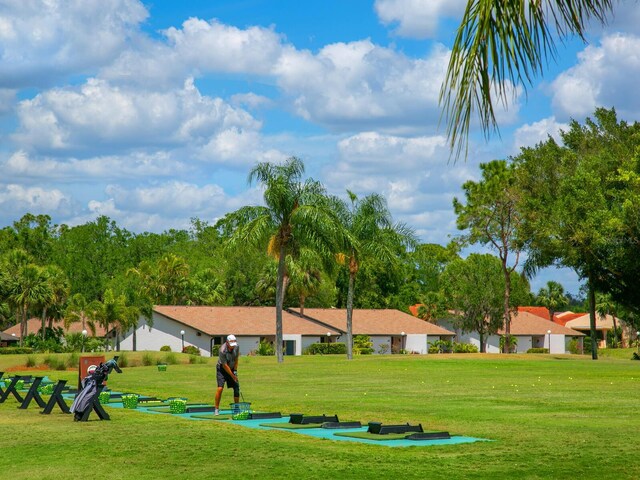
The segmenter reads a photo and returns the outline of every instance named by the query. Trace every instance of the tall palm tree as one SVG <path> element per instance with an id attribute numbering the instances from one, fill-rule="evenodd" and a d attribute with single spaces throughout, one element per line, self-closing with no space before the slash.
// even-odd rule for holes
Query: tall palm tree
<path id="1" fill-rule="evenodd" d="M 88 327 L 92 334 L 92 336 L 96 336 L 96 329 L 95 320 L 92 316 L 92 310 L 89 306 L 89 304 L 86 299 L 81 293 L 77 293 L 69 299 L 66 309 L 65 308 L 64 323 L 65 329 L 69 329 L 70 324 L 80 322 L 84 332 Z"/>
<path id="2" fill-rule="evenodd" d="M 27 324 L 28 316 L 32 308 L 38 305 L 44 305 L 52 295 L 51 289 L 42 268 L 34 264 L 29 263 L 20 267 L 17 272 L 17 275 L 9 282 L 9 302 L 16 307 L 20 317 L 20 346 L 23 346 L 23 341 L 27 333 Z"/>
<path id="3" fill-rule="evenodd" d="M 66 276 L 62 270 L 55 265 L 48 265 L 43 268 L 43 272 L 46 278 L 50 291 L 50 296 L 47 297 L 42 305 L 42 338 L 45 339 L 46 327 L 52 330 L 54 321 L 62 318 L 64 304 L 66 303 L 70 290 L 69 283 Z M 44 324 L 48 319 L 48 325 Z"/>
<path id="4" fill-rule="evenodd" d="M 537 302 L 548 309 L 549 313 L 549 320 L 553 322 L 555 314 L 558 310 L 568 305 L 568 299 L 565 294 L 563 286 L 559 283 L 554 281 L 548 281 L 547 286 L 540 289 L 537 298 Z"/>
<path id="5" fill-rule="evenodd" d="M 586 29 L 592 19 L 605 23 L 613 10 L 614 0 L 556 0 L 542 1 L 520 0 L 469 0 L 455 39 L 446 75 L 440 93 L 440 100 L 447 125 L 447 132 L 452 152 L 458 155 L 467 149 L 469 128 L 473 120 L 472 116 L 477 113 L 484 133 L 487 138 L 491 130 L 498 131 L 494 106 L 496 101 L 506 104 L 510 96 L 515 96 L 519 87 L 526 88 L 536 76 L 541 74 L 549 58 L 555 58 L 556 52 L 554 36 L 559 36 L 561 40 L 577 35 L 584 40 Z"/>
<path id="6" fill-rule="evenodd" d="M 286 256 L 290 254 L 296 245 L 303 245 L 314 250 L 324 257 L 329 256 L 333 251 L 335 240 L 340 235 L 340 227 L 331 209 L 323 187 L 319 182 L 309 179 L 303 182 L 304 164 L 299 158 L 291 157 L 282 164 L 259 163 L 249 172 L 248 181 L 252 185 L 255 181 L 264 187 L 264 206 L 246 206 L 227 216 L 219 223 L 232 231 L 226 247 L 233 249 L 244 248 L 248 245 L 264 246 L 266 252 L 270 245 L 277 253 L 278 264 L 276 290 L 276 355 L 279 363 L 283 362 L 283 346 L 282 317 Z"/>
<path id="7" fill-rule="evenodd" d="M 96 310 L 95 314 L 98 322 L 105 330 L 105 347 L 108 347 L 108 337 L 112 327 L 115 331 L 115 349 L 119 350 L 119 341 L 120 333 L 126 331 L 130 328 L 130 324 L 133 318 L 137 316 L 137 310 L 134 312 L 132 308 L 126 305 L 126 301 L 124 295 L 116 296 L 111 289 L 106 289 L 102 302 L 96 305 Z"/>
<path id="8" fill-rule="evenodd" d="M 618 348 L 618 341 L 617 318 L 616 318 L 618 307 L 609 294 L 604 294 L 596 293 L 596 312 L 601 319 L 606 319 L 607 315 L 611 315 L 613 320 L 613 341 L 614 343 L 613 348 Z"/>
<path id="9" fill-rule="evenodd" d="M 397 264 L 403 248 L 416 246 L 417 242 L 414 232 L 408 227 L 401 223 L 394 224 L 385 199 L 381 195 L 374 193 L 360 199 L 352 191 L 347 191 L 350 203 L 342 202 L 337 203 L 335 207 L 345 232 L 343 246 L 343 262 L 348 262 L 349 276 L 347 300 L 347 358 L 352 360 L 353 348 L 352 319 L 356 277 L 362 262 L 369 258 L 391 264 Z"/>

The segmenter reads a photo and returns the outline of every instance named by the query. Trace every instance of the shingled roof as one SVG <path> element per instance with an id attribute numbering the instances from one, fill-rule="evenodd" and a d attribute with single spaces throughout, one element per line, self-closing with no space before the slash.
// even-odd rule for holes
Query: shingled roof
<path id="1" fill-rule="evenodd" d="M 212 336 L 225 335 L 229 332 L 233 332 L 236 336 L 257 335 L 264 336 L 275 335 L 276 307 L 201 306 L 154 306 L 153 310 L 159 314 Z M 340 335 L 345 333 L 331 326 L 295 315 L 283 310 L 283 334 L 325 335 L 329 332 L 333 335 Z"/>
<path id="2" fill-rule="evenodd" d="M 403 332 L 407 334 L 425 334 L 435 336 L 452 336 L 456 334 L 435 324 L 430 323 L 398 310 L 392 309 L 354 309 L 352 320 L 352 330 L 354 335 L 362 334 L 371 335 L 399 335 Z M 304 308 L 304 316 L 333 326 L 338 329 L 346 331 L 346 321 L 347 315 L 345 309 L 326 309 Z M 288 309 L 292 312 L 299 312 L 295 309 Z"/>

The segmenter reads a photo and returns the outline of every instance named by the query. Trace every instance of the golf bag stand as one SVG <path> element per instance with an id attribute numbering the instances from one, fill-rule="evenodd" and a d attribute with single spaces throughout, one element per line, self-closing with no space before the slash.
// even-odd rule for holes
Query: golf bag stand
<path id="1" fill-rule="evenodd" d="M 118 367 L 117 362 L 118 357 L 116 355 L 113 359 L 99 365 L 95 370 L 82 380 L 81 385 L 82 387 L 75 398 L 70 410 L 74 415 L 74 421 L 87 421 L 92 410 L 96 413 L 101 420 L 110 420 L 109 416 L 105 411 L 99 401 L 99 394 L 106 387 L 102 384 L 108 377 L 109 374 L 114 370 L 118 373 L 122 373 L 122 370 Z"/>

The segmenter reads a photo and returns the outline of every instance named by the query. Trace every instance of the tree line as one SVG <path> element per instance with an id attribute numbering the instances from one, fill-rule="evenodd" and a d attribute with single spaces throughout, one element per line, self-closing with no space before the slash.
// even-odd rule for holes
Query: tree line
<path id="1" fill-rule="evenodd" d="M 264 205 L 242 207 L 213 223 L 194 218 L 186 230 L 170 230 L 160 233 L 132 233 L 105 216 L 78 226 L 55 225 L 47 215 L 28 214 L 0 231 L 0 321 L 4 327 L 17 322 L 25 328 L 28 317 L 40 317 L 42 338 L 55 321 L 80 322 L 89 332 L 99 325 L 120 335 L 136 325 L 141 314 L 150 319 L 152 305 L 276 305 L 276 355 L 282 360 L 282 308 L 339 307 L 347 310 L 347 356 L 352 357 L 352 313 L 354 308 L 393 308 L 408 312 L 409 305 L 421 304 L 420 317 L 433 322 L 445 312 L 454 312 L 460 328 L 477 331 L 484 337 L 504 328 L 508 352 L 510 314 L 520 305 L 539 303 L 553 310 L 567 304 L 565 293 L 552 282 L 536 297 L 530 293 L 528 277 L 541 268 L 552 264 L 571 267 L 586 281 L 591 312 L 603 303 L 633 324 L 640 309 L 640 299 L 634 284 L 640 265 L 640 166 L 637 153 L 640 142 L 640 126 L 618 121 L 614 110 L 600 109 L 583 125 L 573 121 L 559 144 L 551 138 L 510 158 L 481 165 L 482 179 L 463 184 L 464 198 L 453 200 L 461 234 L 448 245 L 420 244 L 410 226 L 393 221 L 384 197 L 376 193 L 361 197 L 348 191 L 345 199 L 329 195 L 321 183 L 304 176 L 304 163 L 294 156 L 281 164 L 259 163 L 250 171 L 248 179 L 264 188 Z M 461 248 L 470 245 L 485 245 L 497 253 L 460 256 Z"/>

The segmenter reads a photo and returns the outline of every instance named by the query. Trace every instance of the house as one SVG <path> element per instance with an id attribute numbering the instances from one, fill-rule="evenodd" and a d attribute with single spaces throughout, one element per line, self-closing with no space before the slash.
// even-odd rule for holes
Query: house
<path id="1" fill-rule="evenodd" d="M 12 334 L 0 332 L 0 348 L 3 347 L 14 347 L 18 345 L 19 341 L 19 337 L 17 337 L 14 333 L 12 336 Z"/>
<path id="2" fill-rule="evenodd" d="M 53 328 L 61 328 L 65 334 L 72 333 L 82 333 L 83 328 L 81 323 L 71 323 L 68 328 L 65 328 L 63 320 L 58 320 L 53 323 Z M 32 334 L 38 334 L 42 326 L 42 319 L 33 317 L 27 320 L 27 335 Z M 4 333 L 15 336 L 19 341 L 20 337 L 20 324 L 18 323 L 5 330 Z M 104 328 L 96 325 L 95 337 L 104 337 L 106 333 Z M 85 327 L 91 337 L 92 333 L 88 326 Z"/>
<path id="3" fill-rule="evenodd" d="M 583 333 L 587 336 L 591 335 L 590 322 L 590 313 L 585 313 L 564 312 L 554 316 L 554 322 Z M 614 321 L 619 328 L 625 324 L 621 320 L 610 315 L 603 316 L 596 314 L 595 321 L 596 336 L 598 343 L 598 348 L 607 348 L 607 332 L 614 329 Z M 623 335 L 626 339 L 630 338 L 629 332 L 625 333 L 623 328 Z M 620 341 L 624 340 L 621 337 Z"/>
<path id="4" fill-rule="evenodd" d="M 164 306 L 154 306 L 151 323 L 141 317 L 135 333 L 137 350 L 157 350 L 166 345 L 174 351 L 181 351 L 184 347 L 192 345 L 198 348 L 202 355 L 210 355 L 216 345 L 222 344 L 226 335 L 232 333 L 237 337 L 241 352 L 246 354 L 257 349 L 261 341 L 274 342 L 276 309 L 272 307 Z M 388 310 L 353 310 L 353 333 L 369 335 L 374 345 L 374 353 L 382 353 L 403 349 L 427 354 L 428 341 L 443 338 L 451 339 L 454 333 L 399 311 Z M 305 309 L 303 314 L 293 309 L 287 309 L 282 312 L 284 351 L 285 355 L 301 355 L 306 348 L 313 343 L 340 342 L 344 343 L 346 339 L 346 309 Z M 134 331 L 125 332 L 120 344 L 121 349 L 132 350 Z"/>
<path id="5" fill-rule="evenodd" d="M 453 340 L 454 332 L 395 309 L 354 309 L 352 319 L 352 335 L 368 335 L 373 343 L 374 352 L 379 353 L 391 352 L 396 353 L 402 350 L 423 354 L 428 352 L 429 343 L 439 340 Z M 346 333 L 347 314 L 345 309 L 314 309 L 304 308 L 304 317 L 330 325 Z M 295 312 L 294 308 L 288 311 Z"/>
<path id="6" fill-rule="evenodd" d="M 584 334 L 576 330 L 563 326 L 525 310 L 521 310 L 511 315 L 510 334 L 517 340 L 516 353 L 525 353 L 532 348 L 548 348 L 550 353 L 559 354 L 570 353 L 569 346 L 574 339 L 577 343 L 577 348 L 582 352 L 582 341 Z M 500 353 L 500 337 L 505 333 L 501 330 L 485 339 L 485 352 L 490 353 Z M 470 343 L 476 345 L 480 350 L 480 341 L 478 332 L 465 332 L 458 330 L 457 341 L 464 343 Z M 439 325 L 455 330 L 454 320 L 449 319 L 438 320 Z"/>

